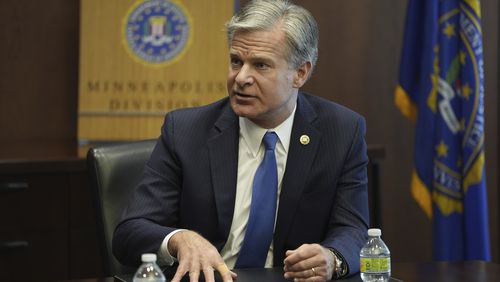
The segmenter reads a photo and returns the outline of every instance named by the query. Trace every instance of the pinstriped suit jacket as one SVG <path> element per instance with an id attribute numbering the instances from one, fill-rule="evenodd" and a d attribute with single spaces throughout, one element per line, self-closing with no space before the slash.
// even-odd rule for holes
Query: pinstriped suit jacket
<path id="1" fill-rule="evenodd" d="M 226 98 L 208 106 L 178 110 L 167 114 L 160 136 L 151 157 L 146 166 L 142 180 L 132 197 L 120 223 L 116 228 L 113 241 L 113 253 L 123 264 L 136 265 L 140 263 L 140 254 L 148 252 L 156 253 L 166 235 L 179 227 L 197 231 L 221 250 L 226 242 L 232 220 L 235 198 L 237 178 L 239 127 L 238 118 L 230 107 L 229 100 Z M 359 252 L 365 241 L 368 222 L 367 183 L 367 164 L 366 145 L 364 140 L 365 122 L 361 116 L 344 107 L 321 98 L 299 93 L 285 173 L 283 177 L 274 237 L 274 266 L 283 265 L 285 250 L 294 249 L 305 243 L 320 243 L 324 246 L 336 249 L 347 263 L 351 274 L 359 271 Z M 310 136 L 310 143 L 304 146 L 298 141 L 303 134 Z"/>

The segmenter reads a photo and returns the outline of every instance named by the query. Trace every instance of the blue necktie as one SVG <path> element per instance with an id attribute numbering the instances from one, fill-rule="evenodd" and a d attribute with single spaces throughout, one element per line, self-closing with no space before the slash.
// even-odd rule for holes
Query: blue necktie
<path id="1" fill-rule="evenodd" d="M 268 251 L 273 238 L 273 234 L 276 210 L 278 177 L 277 179 L 277 167 L 275 153 L 275 148 L 278 137 L 275 132 L 267 132 L 264 136 L 263 141 L 265 148 L 265 155 L 254 176 L 252 198 L 250 212 L 243 244 L 236 263 L 235 268 L 261 268 L 265 266 Z"/>

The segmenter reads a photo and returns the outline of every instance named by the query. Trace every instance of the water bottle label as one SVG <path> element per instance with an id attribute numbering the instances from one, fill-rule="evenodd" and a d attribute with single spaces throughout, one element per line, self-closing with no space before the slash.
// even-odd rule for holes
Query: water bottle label
<path id="1" fill-rule="evenodd" d="M 389 272 L 390 264 L 390 258 L 385 257 L 383 258 L 360 258 L 360 271 L 363 273 L 384 273 Z"/>

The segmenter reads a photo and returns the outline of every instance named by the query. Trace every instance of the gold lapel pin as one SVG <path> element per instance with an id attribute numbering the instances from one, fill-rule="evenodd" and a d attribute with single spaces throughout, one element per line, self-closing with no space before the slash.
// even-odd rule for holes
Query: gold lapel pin
<path id="1" fill-rule="evenodd" d="M 299 139 L 301 144 L 304 145 L 305 145 L 309 144 L 310 140 L 310 139 L 308 135 L 301 135 L 300 139 Z"/>

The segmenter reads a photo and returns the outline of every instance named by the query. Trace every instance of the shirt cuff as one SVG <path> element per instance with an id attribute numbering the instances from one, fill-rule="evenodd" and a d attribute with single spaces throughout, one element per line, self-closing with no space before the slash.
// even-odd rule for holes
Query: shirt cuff
<path id="1" fill-rule="evenodd" d="M 159 265 L 165 265 L 172 266 L 175 262 L 179 261 L 174 257 L 169 253 L 168 248 L 168 244 L 171 237 L 175 234 L 181 231 L 185 231 L 187 229 L 177 229 L 177 230 L 170 232 L 164 239 L 157 253 L 158 257 L 158 261 Z"/>

